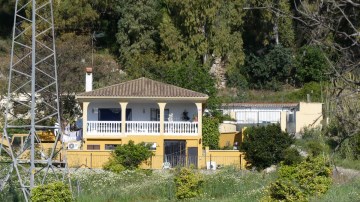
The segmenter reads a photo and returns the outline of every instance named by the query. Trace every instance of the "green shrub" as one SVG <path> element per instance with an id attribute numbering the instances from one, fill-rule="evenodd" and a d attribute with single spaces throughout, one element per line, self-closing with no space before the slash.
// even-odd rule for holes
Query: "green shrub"
<path id="1" fill-rule="evenodd" d="M 328 138 L 323 135 L 321 129 L 319 128 L 314 128 L 308 129 L 310 128 L 305 128 L 301 139 L 297 139 L 295 143 L 297 145 L 303 150 L 307 152 L 308 154 L 313 156 L 317 156 L 321 154 L 327 154 L 330 152 L 329 141 L 328 143 Z"/>
<path id="2" fill-rule="evenodd" d="M 285 149 L 283 155 L 283 164 L 288 165 L 292 165 L 300 163 L 303 159 L 302 157 L 296 148 L 292 147 L 288 147 L 290 148 Z"/>
<path id="3" fill-rule="evenodd" d="M 323 153 L 324 151 L 325 153 L 325 145 L 323 143 L 319 142 L 308 142 L 306 146 L 308 150 L 309 153 L 313 156 L 317 156 Z"/>
<path id="4" fill-rule="evenodd" d="M 339 156 L 342 156 L 340 157 L 345 158 L 353 160 L 360 160 L 360 133 L 356 135 L 355 135 L 344 141 L 341 145 L 339 149 Z"/>
<path id="5" fill-rule="evenodd" d="M 152 156 L 154 155 L 152 151 L 150 149 L 149 151 L 149 146 L 146 146 L 144 142 L 138 144 L 134 144 L 134 141 L 130 140 L 127 144 L 120 145 L 116 147 L 117 148 L 113 151 L 108 163 L 107 163 L 102 167 L 106 170 L 108 170 L 116 172 L 120 172 L 124 170 L 123 168 L 128 169 L 134 169 L 138 168 L 140 164 L 148 159 Z"/>
<path id="6" fill-rule="evenodd" d="M 263 57 L 252 54 L 246 57 L 245 63 L 243 67 L 244 71 L 246 77 L 250 88 L 259 89 L 267 89 L 276 91 L 280 90 L 283 84 L 290 83 L 292 79 L 291 75 L 293 67 L 293 54 L 291 49 L 278 45 L 269 50 L 269 52 L 265 55 Z"/>
<path id="7" fill-rule="evenodd" d="M 34 202 L 45 202 L 43 201 L 52 202 L 68 202 L 73 201 L 72 196 L 72 195 L 68 186 L 61 182 L 53 182 L 55 183 L 51 183 L 43 185 L 38 186 L 31 190 L 31 201 Z"/>
<path id="8" fill-rule="evenodd" d="M 295 73 L 296 82 L 300 85 L 307 83 L 312 81 L 319 82 L 323 80 L 328 80 L 328 78 L 325 73 L 328 68 L 328 64 L 324 55 L 321 49 L 315 46 L 304 46 L 299 50 L 295 60 L 296 68 L 296 75 Z"/>
<path id="9" fill-rule="evenodd" d="M 229 69 L 226 73 L 227 82 L 227 86 L 230 87 L 236 88 L 240 91 L 246 89 L 248 89 L 248 83 L 246 77 L 241 73 L 239 68 L 235 68 L 237 69 Z"/>
<path id="10" fill-rule="evenodd" d="M 299 188 L 289 181 L 280 181 L 278 180 L 270 185 L 269 190 L 270 195 L 264 200 L 262 201 L 290 201 L 288 202 L 297 201 L 306 201 L 304 195 Z"/>
<path id="11" fill-rule="evenodd" d="M 198 196 L 200 193 L 200 189 L 203 181 L 198 173 L 196 173 L 190 169 L 186 168 L 181 168 L 176 174 L 174 179 L 176 187 L 176 197 L 179 199 L 192 198 Z"/>
<path id="12" fill-rule="evenodd" d="M 268 195 L 266 199 L 276 200 L 291 201 L 308 201 L 308 196 L 318 196 L 323 194 L 329 189 L 332 182 L 331 175 L 331 171 L 330 167 L 328 163 L 324 158 L 320 157 L 310 157 L 304 161 L 299 164 L 295 165 L 282 165 L 278 172 L 279 176 L 275 183 L 271 183 L 268 189 Z"/>
<path id="13" fill-rule="evenodd" d="M 103 165 L 103 169 L 106 170 L 116 173 L 119 173 L 125 170 L 125 167 L 115 160 L 115 158 L 110 158 L 108 162 L 107 162 Z"/>
<path id="14" fill-rule="evenodd" d="M 218 149 L 219 141 L 219 135 L 220 137 L 219 128 L 219 120 L 218 118 L 210 117 L 205 117 L 207 116 L 203 117 L 203 146 L 209 146 L 210 149 Z"/>
<path id="15" fill-rule="evenodd" d="M 292 100 L 297 102 L 300 101 L 307 101 L 307 94 L 309 94 L 312 102 L 321 102 L 322 100 L 322 88 L 325 88 L 326 84 L 327 85 L 329 84 L 325 82 L 322 83 L 313 81 L 305 84 L 304 84 L 302 88 L 296 91 L 294 91 L 286 95 L 286 100 Z"/>
<path id="16" fill-rule="evenodd" d="M 294 141 L 292 136 L 287 133 L 282 131 L 279 124 L 270 124 L 272 125 L 253 127 L 247 128 L 244 132 L 244 140 L 241 145 L 241 150 L 245 151 L 246 155 L 245 156 L 246 161 L 259 170 L 263 169 L 284 160 L 284 152 Z"/>

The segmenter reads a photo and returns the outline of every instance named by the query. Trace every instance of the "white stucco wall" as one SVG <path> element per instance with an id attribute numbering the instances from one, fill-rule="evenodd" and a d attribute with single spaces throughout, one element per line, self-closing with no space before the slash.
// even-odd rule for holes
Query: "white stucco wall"
<path id="1" fill-rule="evenodd" d="M 193 103 L 170 103 L 165 106 L 166 109 L 169 109 L 169 113 L 173 113 L 174 120 L 172 121 L 182 121 L 181 117 L 182 118 L 184 110 L 186 110 L 188 113 L 188 117 L 190 118 L 190 122 L 195 114 L 196 117 L 197 115 L 197 109 L 195 104 Z M 167 121 L 166 119 L 165 121 Z"/>
<path id="2" fill-rule="evenodd" d="M 88 119 L 86 120 L 91 121 L 97 121 L 98 119 L 98 108 L 121 108 L 119 103 L 111 102 L 101 102 L 103 103 L 93 102 L 95 103 L 90 103 L 88 109 L 87 113 Z"/>
<path id="3" fill-rule="evenodd" d="M 150 108 L 159 108 L 158 103 L 128 103 L 127 109 L 132 109 L 132 121 L 150 121 Z M 173 113 L 173 117 L 174 117 L 173 121 L 182 121 L 181 118 L 185 109 L 188 113 L 188 117 L 192 120 L 192 116 L 197 115 L 197 109 L 195 103 L 169 103 L 165 105 L 165 109 L 169 109 L 169 113 Z M 87 110 L 88 117 L 88 121 L 98 121 L 98 111 L 97 113 L 98 108 L 121 108 L 119 103 L 111 102 L 94 102 L 89 104 L 88 111 Z M 169 120 L 164 120 L 167 121 Z"/>

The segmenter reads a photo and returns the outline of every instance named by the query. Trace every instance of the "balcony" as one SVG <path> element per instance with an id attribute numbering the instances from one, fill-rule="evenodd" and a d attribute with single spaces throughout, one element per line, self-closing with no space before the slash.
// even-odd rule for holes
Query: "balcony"
<path id="1" fill-rule="evenodd" d="M 160 122 L 158 121 L 126 121 L 126 128 L 125 133 L 138 134 L 160 134 Z"/>
<path id="2" fill-rule="evenodd" d="M 164 125 L 164 133 L 167 134 L 171 135 L 172 133 L 173 135 L 180 134 L 198 134 L 198 123 L 196 122 L 165 122 Z"/>
<path id="3" fill-rule="evenodd" d="M 121 121 L 88 121 L 87 124 L 87 135 L 117 135 L 121 134 Z"/>
<path id="4" fill-rule="evenodd" d="M 121 121 L 87 121 L 87 135 L 92 136 L 116 136 L 121 135 Z M 126 121 L 125 126 L 125 134 L 138 135 L 160 135 L 160 121 Z M 198 135 L 198 122 L 179 122 L 175 121 L 173 122 L 164 122 L 164 135 Z"/>

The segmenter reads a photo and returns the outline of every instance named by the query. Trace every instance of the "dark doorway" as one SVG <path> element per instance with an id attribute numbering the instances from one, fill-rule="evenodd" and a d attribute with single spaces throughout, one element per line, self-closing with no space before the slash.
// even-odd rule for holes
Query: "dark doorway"
<path id="1" fill-rule="evenodd" d="M 119 108 L 99 108 L 98 111 L 98 120 L 101 121 L 121 121 L 121 109 Z M 126 120 L 129 121 L 132 119 L 132 110 L 130 109 L 126 109 Z"/>
<path id="2" fill-rule="evenodd" d="M 188 163 L 189 167 L 190 165 L 194 165 L 197 169 L 198 163 L 198 147 L 189 147 L 188 150 Z"/>
<path id="3" fill-rule="evenodd" d="M 169 162 L 171 166 L 172 167 L 181 166 L 185 166 L 186 160 L 186 141 L 184 140 L 165 140 L 164 143 L 164 162 Z"/>

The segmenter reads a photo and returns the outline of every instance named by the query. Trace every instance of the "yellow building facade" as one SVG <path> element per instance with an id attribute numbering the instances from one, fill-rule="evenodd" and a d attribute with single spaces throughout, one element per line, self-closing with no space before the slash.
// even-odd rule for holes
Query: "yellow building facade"
<path id="1" fill-rule="evenodd" d="M 200 168 L 201 157 L 203 152 L 202 147 L 202 122 L 203 106 L 208 98 L 207 95 L 186 89 L 145 78 L 138 79 L 99 89 L 89 91 L 77 95 L 76 98 L 81 104 L 83 113 L 82 119 L 83 131 L 83 135 L 80 147 L 73 149 L 68 148 L 67 153 L 68 162 L 70 166 L 80 166 L 84 164 L 89 166 L 91 161 L 91 166 L 98 167 L 103 164 L 104 160 L 108 158 L 110 152 L 118 145 L 127 143 L 131 140 L 137 143 L 144 142 L 151 145 L 151 150 L 155 153 L 152 162 L 152 168 L 158 169 L 163 167 L 164 163 L 171 164 L 171 167 L 187 164 L 192 164 Z"/>

